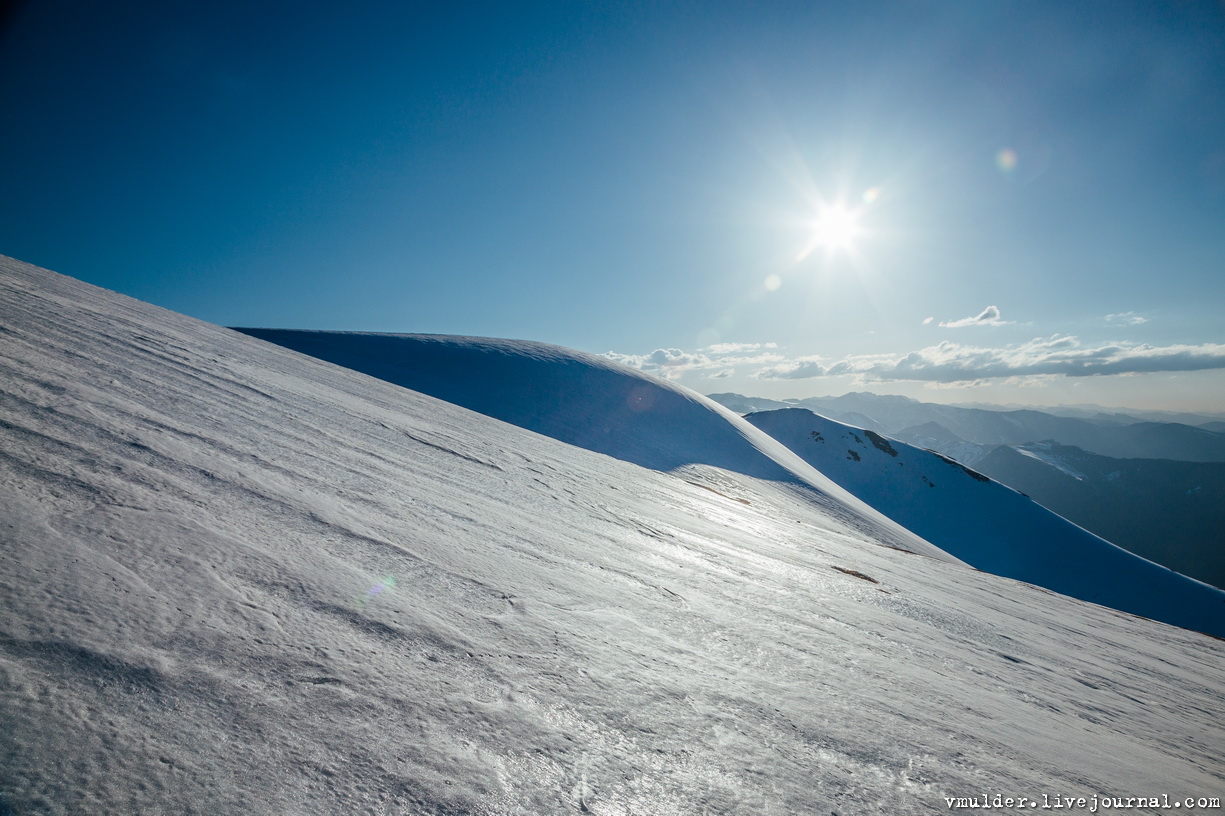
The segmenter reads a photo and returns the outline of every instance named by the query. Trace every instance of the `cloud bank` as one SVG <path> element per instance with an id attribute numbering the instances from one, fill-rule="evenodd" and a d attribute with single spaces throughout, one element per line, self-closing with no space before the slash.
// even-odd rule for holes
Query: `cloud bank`
<path id="1" fill-rule="evenodd" d="M 839 360 L 809 356 L 789 358 L 773 351 L 751 354 L 739 353 L 776 347 L 759 345 L 726 344 L 691 353 L 676 349 L 659 349 L 646 355 L 605 354 L 611 359 L 673 380 L 691 372 L 711 378 L 727 378 L 736 370 L 749 369 L 748 376 L 760 379 L 790 380 L 851 375 L 861 381 L 915 381 L 932 383 L 965 384 L 1004 378 L 1050 377 L 1085 377 L 1225 369 L 1225 344 L 1174 345 L 1160 346 L 1122 342 L 1085 346 L 1076 336 L 1054 335 L 1018 344 L 992 348 L 944 341 L 909 353 L 848 356 Z"/>
<path id="2" fill-rule="evenodd" d="M 757 372 L 751 376 L 764 379 L 802 379 L 825 376 L 830 370 L 815 359 L 802 359 L 769 367 Z"/>
<path id="3" fill-rule="evenodd" d="M 732 375 L 738 365 L 758 366 L 777 363 L 783 360 L 783 356 L 767 349 L 778 349 L 775 343 L 722 343 L 706 347 L 695 352 L 687 352 L 676 348 L 658 349 L 644 355 L 630 355 L 609 351 L 602 356 L 620 363 L 669 379 L 678 379 L 687 374 L 709 372 L 704 375 L 713 379 L 723 379 Z"/>
<path id="4" fill-rule="evenodd" d="M 1049 338 L 1037 338 L 1015 346 L 988 348 L 945 342 L 903 355 L 879 355 L 853 356 L 825 365 L 809 360 L 767 366 L 753 375 L 765 379 L 794 379 L 807 377 L 853 375 L 866 380 L 905 380 L 944 383 L 964 383 L 999 378 L 1034 376 L 1056 376 L 1079 377 L 1216 369 L 1225 368 L 1225 344 L 1155 346 L 1144 344 L 1117 343 L 1091 347 L 1084 347 L 1076 337 L 1055 335 Z"/>

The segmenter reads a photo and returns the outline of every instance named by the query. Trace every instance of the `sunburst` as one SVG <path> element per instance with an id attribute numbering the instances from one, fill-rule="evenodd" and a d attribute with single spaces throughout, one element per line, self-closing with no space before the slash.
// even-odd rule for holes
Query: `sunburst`
<path id="1" fill-rule="evenodd" d="M 863 232 L 859 222 L 860 214 L 842 205 L 835 205 L 823 209 L 814 222 L 812 240 L 815 247 L 822 247 L 830 251 L 849 251 L 854 249 L 856 242 Z"/>
<path id="2" fill-rule="evenodd" d="M 818 249 L 822 249 L 827 256 L 838 254 L 854 255 L 858 240 L 865 234 L 860 222 L 861 211 L 849 208 L 843 204 L 834 204 L 821 207 L 815 219 L 810 222 L 810 231 L 807 243 L 797 257 L 797 261 L 801 261 Z"/>

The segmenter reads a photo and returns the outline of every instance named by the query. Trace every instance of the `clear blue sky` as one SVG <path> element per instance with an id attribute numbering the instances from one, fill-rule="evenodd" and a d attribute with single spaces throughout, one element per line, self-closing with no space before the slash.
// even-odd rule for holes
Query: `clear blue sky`
<path id="1" fill-rule="evenodd" d="M 1217 2 L 500 3 L 496 4 L 25 1 L 0 38 L 0 252 L 213 322 L 229 325 L 467 334 L 537 339 L 616 356 L 705 392 L 733 390 L 766 396 L 804 396 L 865 389 L 943 401 L 1083 402 L 1225 411 L 1225 7 Z M 857 226 L 841 246 L 813 246 L 814 221 L 839 204 Z"/>

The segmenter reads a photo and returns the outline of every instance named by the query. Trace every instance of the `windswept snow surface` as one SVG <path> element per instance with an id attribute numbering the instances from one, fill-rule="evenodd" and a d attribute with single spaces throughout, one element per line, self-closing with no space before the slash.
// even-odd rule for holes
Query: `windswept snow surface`
<path id="1" fill-rule="evenodd" d="M 411 391 L 10 260 L 0 260 L 0 814 L 42 814 L 672 814 L 949 813 L 945 796 L 1219 796 L 1225 787 L 1222 641 L 1073 600 L 946 561 L 886 548 L 782 482 L 700 464 L 662 472 L 584 450 Z"/>
<path id="2" fill-rule="evenodd" d="M 824 476 L 787 448 L 728 409 L 695 392 L 594 355 L 533 341 L 428 335 L 312 331 L 242 328 L 237 331 L 412 389 L 568 443 L 656 470 L 671 471 L 693 465 L 706 465 L 796 486 L 825 510 L 874 537 L 917 553 L 955 561 Z"/>
<path id="3" fill-rule="evenodd" d="M 1015 491 L 938 454 L 820 416 L 800 407 L 747 415 L 746 420 L 778 439 L 852 493 L 938 546 L 978 569 L 1041 586 L 1073 597 L 1225 638 L 1225 592 L 1135 555 L 1092 534 Z"/>

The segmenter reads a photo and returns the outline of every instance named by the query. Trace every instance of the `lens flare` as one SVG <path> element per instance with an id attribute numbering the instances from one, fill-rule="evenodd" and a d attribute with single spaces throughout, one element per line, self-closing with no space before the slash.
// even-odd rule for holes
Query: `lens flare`
<path id="1" fill-rule="evenodd" d="M 656 388 L 643 386 L 631 390 L 626 399 L 627 404 L 630 409 L 636 413 L 641 413 L 649 410 L 654 404 L 656 397 Z"/>
<path id="2" fill-rule="evenodd" d="M 381 594 L 395 588 L 396 584 L 395 578 L 391 576 L 385 576 L 380 582 L 369 587 L 364 594 L 358 600 L 358 606 L 363 608 Z"/>
<path id="3" fill-rule="evenodd" d="M 1018 154 L 1011 148 L 1003 148 L 996 154 L 995 161 L 999 170 L 1007 175 L 1012 173 L 1016 169 L 1018 162 Z"/>

